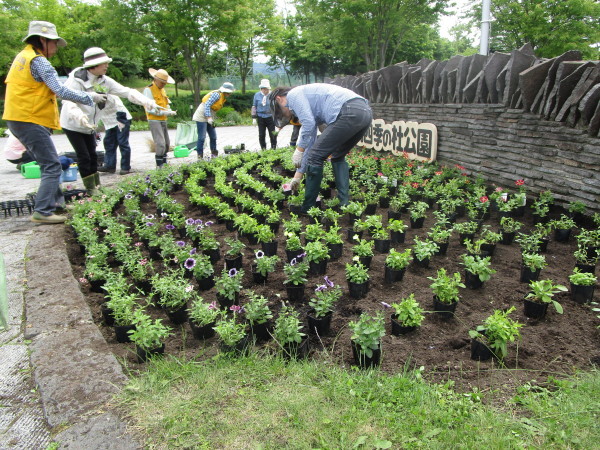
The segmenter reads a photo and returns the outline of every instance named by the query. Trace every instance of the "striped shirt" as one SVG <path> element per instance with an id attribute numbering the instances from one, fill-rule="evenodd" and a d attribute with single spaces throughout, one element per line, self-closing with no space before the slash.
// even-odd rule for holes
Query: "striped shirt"
<path id="1" fill-rule="evenodd" d="M 221 95 L 220 91 L 217 90 L 212 93 L 205 104 L 205 111 L 204 115 L 207 117 L 211 117 L 212 115 L 211 110 L 211 106 L 219 100 Z"/>
<path id="2" fill-rule="evenodd" d="M 91 95 L 84 92 L 71 90 L 60 83 L 57 72 L 46 58 L 40 56 L 33 59 L 30 66 L 31 68 L 31 74 L 36 81 L 45 83 L 56 95 L 58 97 L 62 99 L 84 104 L 90 106 L 94 105 Z"/>

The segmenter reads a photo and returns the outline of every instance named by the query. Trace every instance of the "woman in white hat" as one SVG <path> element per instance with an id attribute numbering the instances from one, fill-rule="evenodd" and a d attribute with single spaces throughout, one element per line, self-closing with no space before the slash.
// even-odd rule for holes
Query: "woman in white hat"
<path id="1" fill-rule="evenodd" d="M 251 112 L 253 119 L 253 124 L 258 124 L 259 134 L 259 142 L 262 150 L 266 149 L 266 130 L 268 129 L 270 138 L 271 148 L 275 149 L 277 145 L 277 133 L 275 133 L 275 125 L 272 116 L 268 100 L 268 95 L 271 89 L 270 81 L 267 79 L 262 79 L 259 85 L 260 91 L 254 95 Z"/>
<path id="2" fill-rule="evenodd" d="M 229 96 L 234 90 L 233 84 L 229 82 L 224 82 L 222 86 L 217 90 L 211 91 L 203 97 L 202 102 L 196 110 L 193 116 L 193 120 L 197 122 L 197 129 L 198 139 L 196 149 L 199 158 L 203 158 L 203 150 L 207 132 L 210 139 L 210 144 L 211 156 L 218 156 L 217 145 L 217 137 L 215 129 L 213 113 L 221 109 Z"/>
<path id="3" fill-rule="evenodd" d="M 37 192 L 34 211 L 31 220 L 35 222 L 52 224 L 65 222 L 66 216 L 54 213 L 64 209 L 64 199 L 60 186 L 60 179 L 62 168 L 55 147 L 51 138 L 51 129 L 60 129 L 57 97 L 91 107 L 97 102 L 103 102 L 107 99 L 105 94 L 77 92 L 61 84 L 57 73 L 48 60 L 55 55 L 59 47 L 66 47 L 66 41 L 58 36 L 55 25 L 44 21 L 32 21 L 29 25 L 29 32 L 24 40 L 28 45 L 18 54 L 12 64 L 5 81 L 7 85 L 3 118 L 11 132 L 33 153 L 41 169 L 41 181 Z"/>
<path id="4" fill-rule="evenodd" d="M 157 108 L 146 108 L 146 113 L 149 126 L 155 146 L 155 159 L 157 167 L 160 167 L 166 163 L 167 155 L 170 145 L 170 141 L 168 133 L 167 117 L 176 115 L 176 111 L 170 109 L 170 101 L 164 88 L 168 84 L 175 84 L 174 79 L 163 69 L 156 70 L 150 67 L 149 72 L 153 79 L 153 83 L 147 86 L 144 90 L 144 95 L 148 98 L 152 99 L 156 102 Z"/>
<path id="5" fill-rule="evenodd" d="M 147 98 L 141 93 L 134 89 L 128 88 L 106 75 L 109 64 L 112 60 L 102 48 L 92 47 L 85 51 L 83 57 L 83 66 L 77 68 L 70 73 L 65 85 L 74 90 L 92 93 L 97 92 L 108 94 L 106 102 L 91 106 L 77 104 L 67 101 L 63 102 L 60 118 L 60 123 L 77 155 L 78 169 L 80 173 L 85 187 L 92 194 L 97 194 L 100 183 L 97 160 L 96 147 L 96 128 L 99 121 L 106 117 L 116 116 L 118 106 L 113 96 L 123 97 L 134 103 L 148 107 L 157 107 L 156 103 L 152 100 Z"/>

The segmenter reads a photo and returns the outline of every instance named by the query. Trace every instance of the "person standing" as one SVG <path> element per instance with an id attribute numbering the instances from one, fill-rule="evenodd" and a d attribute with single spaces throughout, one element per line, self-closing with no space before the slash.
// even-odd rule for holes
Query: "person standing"
<path id="1" fill-rule="evenodd" d="M 123 86 L 106 74 L 109 64 L 112 60 L 101 47 L 91 47 L 84 52 L 82 66 L 73 70 L 64 85 L 77 91 L 90 92 L 102 92 L 108 95 L 106 101 L 93 106 L 81 106 L 69 101 L 64 101 L 61 109 L 60 122 L 65 133 L 77 155 L 77 162 L 80 175 L 87 191 L 93 195 L 100 193 L 98 188 L 101 184 L 98 170 L 96 148 L 96 130 L 98 122 L 104 118 L 103 110 L 116 110 L 115 96 L 123 97 L 134 103 L 147 107 L 154 107 L 156 103 L 136 90 Z"/>
<path id="2" fill-rule="evenodd" d="M 170 100 L 164 88 L 167 84 L 175 84 L 174 79 L 163 69 L 157 70 L 150 67 L 149 72 L 153 78 L 153 82 L 145 88 L 144 93 L 145 96 L 154 100 L 157 107 L 150 108 L 146 108 L 146 113 L 149 126 L 155 146 L 155 156 L 156 166 L 160 167 L 166 163 L 167 159 L 167 154 L 170 148 L 170 141 L 168 133 L 167 118 L 171 116 L 175 116 L 177 112 L 170 109 Z"/>
<path id="3" fill-rule="evenodd" d="M 108 112 L 105 108 L 102 121 L 105 127 L 105 136 L 103 142 L 105 152 L 104 163 L 102 167 L 98 168 L 98 172 L 115 173 L 116 169 L 117 151 L 117 146 L 120 150 L 121 158 L 120 170 L 119 174 L 123 175 L 131 173 L 131 163 L 130 165 L 131 149 L 129 143 L 130 126 L 132 121 L 132 116 L 119 97 L 114 97 L 115 101 L 115 107 Z"/>
<path id="4" fill-rule="evenodd" d="M 40 166 L 41 178 L 35 201 L 34 212 L 31 218 L 33 222 L 51 224 L 62 223 L 66 220 L 66 216 L 54 213 L 65 209 L 64 197 L 60 188 L 60 179 L 62 168 L 51 135 L 51 130 L 60 128 L 57 97 L 91 107 L 96 103 L 106 102 L 106 94 L 78 92 L 60 84 L 57 73 L 48 60 L 55 55 L 58 49 L 67 45 L 66 41 L 59 37 L 54 24 L 44 21 L 30 21 L 28 34 L 23 40 L 27 45 L 15 58 L 10 68 L 5 81 L 7 85 L 3 118 L 6 122 L 9 129 L 20 142 L 31 151 Z"/>
<path id="5" fill-rule="evenodd" d="M 211 156 L 215 157 L 218 156 L 217 145 L 217 137 L 215 128 L 213 112 L 219 111 L 223 106 L 227 99 L 234 90 L 233 84 L 229 82 L 224 82 L 222 86 L 217 90 L 211 91 L 203 97 L 202 102 L 198 107 L 193 115 L 193 119 L 197 124 L 197 129 L 198 139 L 196 149 L 198 157 L 202 158 L 204 153 L 203 151 L 207 132 L 210 139 L 210 144 Z"/>
<path id="6" fill-rule="evenodd" d="M 268 95 L 271 89 L 270 82 L 268 79 L 262 79 L 259 86 L 260 91 L 254 95 L 251 113 L 253 120 L 253 125 L 258 124 L 259 136 L 259 143 L 262 150 L 266 150 L 266 130 L 269 130 L 269 136 L 272 149 L 275 149 L 277 145 L 277 134 L 275 131 L 275 125 L 271 113 L 268 101 Z"/>
<path id="7" fill-rule="evenodd" d="M 304 173 L 306 176 L 304 198 L 302 209 L 304 213 L 315 206 L 323 175 L 323 164 L 330 156 L 336 184 L 337 195 L 341 205 L 347 205 L 349 201 L 349 168 L 345 158 L 351 149 L 360 141 L 371 125 L 372 119 L 372 112 L 367 100 L 350 90 L 331 84 L 317 83 L 295 87 L 280 87 L 272 91 L 269 101 L 275 122 L 278 126 L 289 122 L 293 115 L 297 117 L 302 126 L 296 148 L 292 157 L 295 166 L 299 169 L 290 183 L 296 190 Z M 319 125 L 327 126 L 317 139 Z"/>

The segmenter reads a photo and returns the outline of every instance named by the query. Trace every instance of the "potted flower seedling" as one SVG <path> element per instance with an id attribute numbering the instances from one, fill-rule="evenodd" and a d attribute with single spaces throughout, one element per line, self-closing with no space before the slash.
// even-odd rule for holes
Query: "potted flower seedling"
<path id="1" fill-rule="evenodd" d="M 355 238 L 353 237 L 358 236 L 358 238 L 362 238 L 363 233 L 369 228 L 367 224 L 364 220 L 358 219 L 354 221 L 351 227 L 347 228 L 347 241 L 354 244 Z"/>
<path id="2" fill-rule="evenodd" d="M 459 296 L 459 288 L 465 288 L 465 286 L 462 282 L 460 274 L 456 272 L 451 275 L 448 274 L 445 268 L 438 269 L 436 277 L 426 277 L 433 282 L 429 285 L 434 294 L 434 310 L 441 318 L 448 319 L 453 316 L 460 297 Z"/>
<path id="3" fill-rule="evenodd" d="M 424 311 L 416 300 L 412 292 L 408 297 L 404 298 L 398 303 L 393 303 L 390 305 L 382 301 L 383 306 L 394 308 L 394 312 L 391 317 L 391 331 L 393 335 L 398 336 L 414 331 L 421 325 L 424 319 Z"/>
<path id="4" fill-rule="evenodd" d="M 581 226 L 587 210 L 585 203 L 578 201 L 572 201 L 567 205 L 567 209 L 569 212 L 571 217 L 577 225 Z"/>
<path id="5" fill-rule="evenodd" d="M 412 260 L 412 249 L 408 248 L 401 252 L 392 248 L 386 258 L 384 266 L 384 281 L 389 284 L 402 280 L 406 269 Z"/>
<path id="6" fill-rule="evenodd" d="M 522 253 L 522 259 L 521 274 L 520 281 L 528 283 L 537 280 L 542 269 L 547 266 L 545 256 L 537 253 Z"/>
<path id="7" fill-rule="evenodd" d="M 502 217 L 500 221 L 500 226 L 502 235 L 501 244 L 506 245 L 510 245 L 515 237 L 516 232 L 522 228 L 523 224 L 511 217 Z"/>
<path id="8" fill-rule="evenodd" d="M 196 253 L 192 255 L 185 261 L 183 265 L 186 270 L 192 273 L 193 277 L 197 280 L 199 290 L 203 291 L 211 289 L 214 285 L 214 268 L 208 255 Z"/>
<path id="9" fill-rule="evenodd" d="M 405 240 L 405 232 L 408 227 L 403 220 L 399 219 L 390 218 L 388 222 L 387 228 L 390 233 L 390 237 L 391 243 L 403 243 Z"/>
<path id="10" fill-rule="evenodd" d="M 518 244 L 521 250 L 521 254 L 528 253 L 541 253 L 541 246 L 542 242 L 538 234 L 534 232 L 529 234 L 525 233 L 517 233 L 515 240 Z"/>
<path id="11" fill-rule="evenodd" d="M 283 225 L 285 233 L 292 233 L 297 235 L 301 233 L 302 227 L 302 223 L 298 218 L 298 216 L 294 214 L 290 214 L 290 219 L 286 220 L 283 221 Z"/>
<path id="12" fill-rule="evenodd" d="M 187 301 L 195 297 L 193 287 L 186 282 L 180 271 L 170 271 L 163 273 L 154 275 L 151 280 L 152 288 L 152 298 L 157 297 L 157 303 L 165 309 L 170 320 L 175 324 L 180 324 L 187 321 Z"/>
<path id="13" fill-rule="evenodd" d="M 468 221 L 464 222 L 455 223 L 453 227 L 453 231 L 459 233 L 459 241 L 461 245 L 466 245 L 465 240 L 472 241 L 473 238 L 479 226 L 477 222 L 473 221 Z"/>
<path id="14" fill-rule="evenodd" d="M 372 237 L 374 242 L 374 249 L 379 253 L 386 253 L 389 251 L 391 242 L 390 238 L 389 233 L 383 226 L 373 229 L 372 233 Z"/>
<path id="15" fill-rule="evenodd" d="M 452 229 L 443 227 L 438 225 L 434 225 L 431 229 L 427 235 L 428 239 L 433 242 L 438 246 L 437 255 L 445 255 L 449 244 L 449 239 L 452 233 Z"/>
<path id="16" fill-rule="evenodd" d="M 302 331 L 302 324 L 298 316 L 298 312 L 290 305 L 283 304 L 278 316 L 275 321 L 273 336 L 283 351 L 285 356 L 292 358 L 303 357 L 307 356 L 308 352 L 308 339 L 303 339 L 306 335 Z"/>
<path id="17" fill-rule="evenodd" d="M 324 278 L 325 283 L 316 287 L 313 297 L 310 299 L 309 304 L 312 309 L 307 315 L 309 330 L 321 336 L 325 335 L 329 332 L 334 305 L 341 297 L 342 293 L 341 287 L 332 282 L 326 275 Z"/>
<path id="18" fill-rule="evenodd" d="M 329 256 L 329 249 L 322 241 L 318 241 L 306 243 L 305 250 L 305 259 L 309 264 L 309 274 L 314 275 L 323 275 L 326 273 L 327 263 Z"/>
<path id="19" fill-rule="evenodd" d="M 166 339 L 172 334 L 170 328 L 162 324 L 162 320 L 158 319 L 152 320 L 150 316 L 144 313 L 143 310 L 136 310 L 134 314 L 134 320 L 135 328 L 128 331 L 130 339 L 136 346 L 136 353 L 138 362 L 142 363 L 147 361 L 151 356 L 164 353 Z"/>
<path id="20" fill-rule="evenodd" d="M 423 226 L 428 206 L 428 204 L 424 202 L 419 201 L 411 204 L 408 210 L 410 217 L 411 228 L 415 229 L 422 228 Z"/>
<path id="21" fill-rule="evenodd" d="M 247 246 L 238 239 L 229 238 L 225 238 L 225 241 L 228 247 L 225 253 L 225 266 L 227 270 L 234 268 L 238 270 L 242 268 L 243 262 L 243 249 Z"/>
<path id="22" fill-rule="evenodd" d="M 439 246 L 434 242 L 428 239 L 424 240 L 421 240 L 415 235 L 413 249 L 414 259 L 417 264 L 422 267 L 427 268 L 429 267 L 430 260 L 432 256 L 434 256 L 439 249 Z"/>
<path id="23" fill-rule="evenodd" d="M 586 272 L 595 273 L 595 267 L 598 260 L 599 250 L 595 249 L 591 250 L 587 248 L 580 244 L 578 244 L 578 249 L 574 251 L 573 255 L 575 259 L 575 266 L 582 270 Z"/>
<path id="24" fill-rule="evenodd" d="M 223 269 L 220 276 L 215 280 L 216 292 L 217 290 L 216 296 L 218 301 L 223 309 L 229 308 L 233 305 L 239 305 L 239 294 L 242 288 L 242 282 L 244 274 L 244 270 L 242 269 L 238 270 L 233 267 L 231 270 Z"/>
<path id="25" fill-rule="evenodd" d="M 478 255 L 473 256 L 473 255 L 464 254 L 461 255 L 462 263 L 465 267 L 465 284 L 467 288 L 474 289 L 482 288 L 484 282 L 489 280 L 493 274 L 497 271 L 491 268 L 491 257 L 482 257 Z"/>
<path id="26" fill-rule="evenodd" d="M 335 260 L 339 259 L 342 255 L 343 249 L 343 240 L 340 234 L 341 227 L 335 225 L 330 226 L 328 231 L 324 234 L 323 238 L 328 248 L 329 252 L 330 259 Z"/>
<path id="27" fill-rule="evenodd" d="M 204 301 L 201 297 L 197 297 L 191 304 L 188 310 L 188 322 L 192 331 L 194 338 L 199 340 L 211 338 L 214 334 L 214 327 L 216 322 L 223 313 L 221 311 L 216 301 L 214 301 L 210 304 Z"/>
<path id="28" fill-rule="evenodd" d="M 135 294 L 123 293 L 115 293 L 109 296 L 109 300 L 106 304 L 106 307 L 111 311 L 111 315 L 113 319 L 114 329 L 117 342 L 122 343 L 130 342 L 129 331 L 135 328 L 134 320 L 135 318 L 136 302 L 137 298 Z"/>
<path id="29" fill-rule="evenodd" d="M 258 241 L 261 245 L 262 251 L 268 256 L 274 256 L 277 252 L 278 243 L 275 237 L 275 234 L 269 225 L 263 224 L 257 226 L 255 235 Z"/>
<path id="30" fill-rule="evenodd" d="M 345 270 L 350 296 L 354 298 L 363 298 L 367 293 L 369 289 L 369 277 L 368 268 L 360 262 L 356 255 L 353 259 L 353 263 L 346 263 Z"/>
<path id="31" fill-rule="evenodd" d="M 375 315 L 370 315 L 366 313 L 362 313 L 357 321 L 352 321 L 348 324 L 352 332 L 351 341 L 354 358 L 356 363 L 362 368 L 371 368 L 379 365 L 381 358 L 381 339 L 385 334 L 384 316 L 380 312 Z"/>
<path id="32" fill-rule="evenodd" d="M 542 319 L 546 313 L 549 304 L 552 304 L 558 314 L 563 314 L 563 309 L 560 303 L 553 298 L 556 293 L 568 291 L 565 286 L 553 284 L 552 280 L 546 279 L 547 280 L 531 281 L 529 285 L 531 292 L 524 298 L 524 312 L 527 317 Z"/>
<path id="33" fill-rule="evenodd" d="M 521 338 L 519 330 L 523 325 L 518 322 L 513 320 L 508 317 L 516 308 L 512 307 L 505 311 L 499 310 L 495 310 L 493 314 L 485 319 L 484 324 L 479 326 L 474 330 L 470 330 L 469 334 L 471 338 L 471 359 L 478 360 L 486 360 L 492 357 L 492 353 L 498 360 L 503 361 L 508 353 L 508 343 L 517 340 Z"/>
<path id="34" fill-rule="evenodd" d="M 481 255 L 484 256 L 493 256 L 496 248 L 496 244 L 501 241 L 502 237 L 502 233 L 492 231 L 489 225 L 484 225 L 481 230 L 480 237 L 484 242 L 480 245 Z"/>
<path id="35" fill-rule="evenodd" d="M 591 302 L 594 294 L 595 286 L 597 282 L 597 277 L 592 273 L 581 271 L 579 268 L 575 267 L 569 278 L 571 290 L 571 298 L 578 303 L 587 303 Z"/>
<path id="36" fill-rule="evenodd" d="M 365 267 L 369 268 L 370 266 L 373 255 L 374 243 L 373 241 L 369 241 L 365 239 L 361 239 L 357 236 L 354 237 L 355 244 L 352 248 L 353 255 L 358 257 L 360 261 Z"/>
<path id="37" fill-rule="evenodd" d="M 268 275 L 274 271 L 276 266 L 280 259 L 277 255 L 267 256 L 264 252 L 259 250 L 255 254 L 255 258 L 254 263 L 252 266 L 252 270 L 253 278 L 256 283 L 264 283 L 268 280 Z"/>
<path id="38" fill-rule="evenodd" d="M 304 252 L 300 238 L 296 233 L 286 231 L 284 234 L 286 238 L 286 246 L 285 244 L 286 255 L 288 263 L 294 258 L 298 258 L 298 256 Z"/>
<path id="39" fill-rule="evenodd" d="M 274 317 L 268 305 L 268 299 L 265 297 L 257 294 L 253 291 L 249 290 L 245 292 L 249 300 L 244 306 L 244 310 L 245 316 L 250 325 L 251 332 L 257 340 L 265 340 L 270 337 L 269 330 L 269 321 Z"/>
<path id="40" fill-rule="evenodd" d="M 350 201 L 347 205 L 341 207 L 343 213 L 348 214 L 351 226 L 354 221 L 361 217 L 365 210 L 365 205 L 362 203 L 354 201 Z"/>
<path id="41" fill-rule="evenodd" d="M 249 347 L 248 335 L 246 331 L 246 325 L 237 320 L 237 314 L 239 306 L 233 304 L 232 308 L 235 308 L 231 318 L 224 315 L 221 316 L 214 329 L 220 339 L 220 348 L 223 353 L 232 354 L 244 354 L 248 351 Z"/>
<path id="42" fill-rule="evenodd" d="M 572 230 L 576 225 L 574 220 L 562 214 L 559 219 L 555 219 L 550 222 L 554 230 L 554 239 L 558 242 L 568 242 Z"/>
<path id="43" fill-rule="evenodd" d="M 550 221 L 546 223 L 539 223 L 535 224 L 534 228 L 531 232 L 531 234 L 537 236 L 540 243 L 539 246 L 539 251 L 544 254 L 547 250 L 547 247 L 550 240 L 550 235 L 552 231 L 552 225 Z"/>
<path id="44" fill-rule="evenodd" d="M 284 281 L 289 301 L 302 301 L 304 298 L 304 291 L 307 280 L 308 268 L 309 270 L 308 262 L 304 261 L 300 261 L 296 258 L 293 258 L 290 263 L 284 266 L 284 271 L 286 278 Z"/>

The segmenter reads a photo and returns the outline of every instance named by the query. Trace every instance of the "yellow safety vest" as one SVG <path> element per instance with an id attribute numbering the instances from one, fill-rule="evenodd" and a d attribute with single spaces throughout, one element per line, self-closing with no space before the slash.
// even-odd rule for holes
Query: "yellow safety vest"
<path id="1" fill-rule="evenodd" d="M 35 57 L 44 56 L 31 46 L 27 45 L 14 59 L 5 81 L 7 85 L 3 120 L 10 120 L 33 123 L 52 129 L 61 129 L 59 122 L 59 115 L 56 96 L 45 83 L 36 81 L 31 73 L 31 62 Z"/>
<path id="2" fill-rule="evenodd" d="M 226 97 L 225 97 L 224 93 L 221 92 L 217 90 L 216 91 L 212 91 L 205 95 L 202 100 L 202 103 L 207 103 L 211 95 L 215 92 L 219 92 L 220 96 L 219 100 L 218 100 L 212 105 L 211 106 L 211 110 L 216 111 L 220 110 L 223 106 L 226 101 Z"/>
<path id="3" fill-rule="evenodd" d="M 168 108 L 169 102 L 168 97 L 164 88 L 160 89 L 153 82 L 149 87 L 156 102 L 160 107 Z M 159 120 L 163 121 L 167 120 L 167 116 L 160 116 L 151 114 L 146 111 L 147 119 L 150 120 Z"/>

